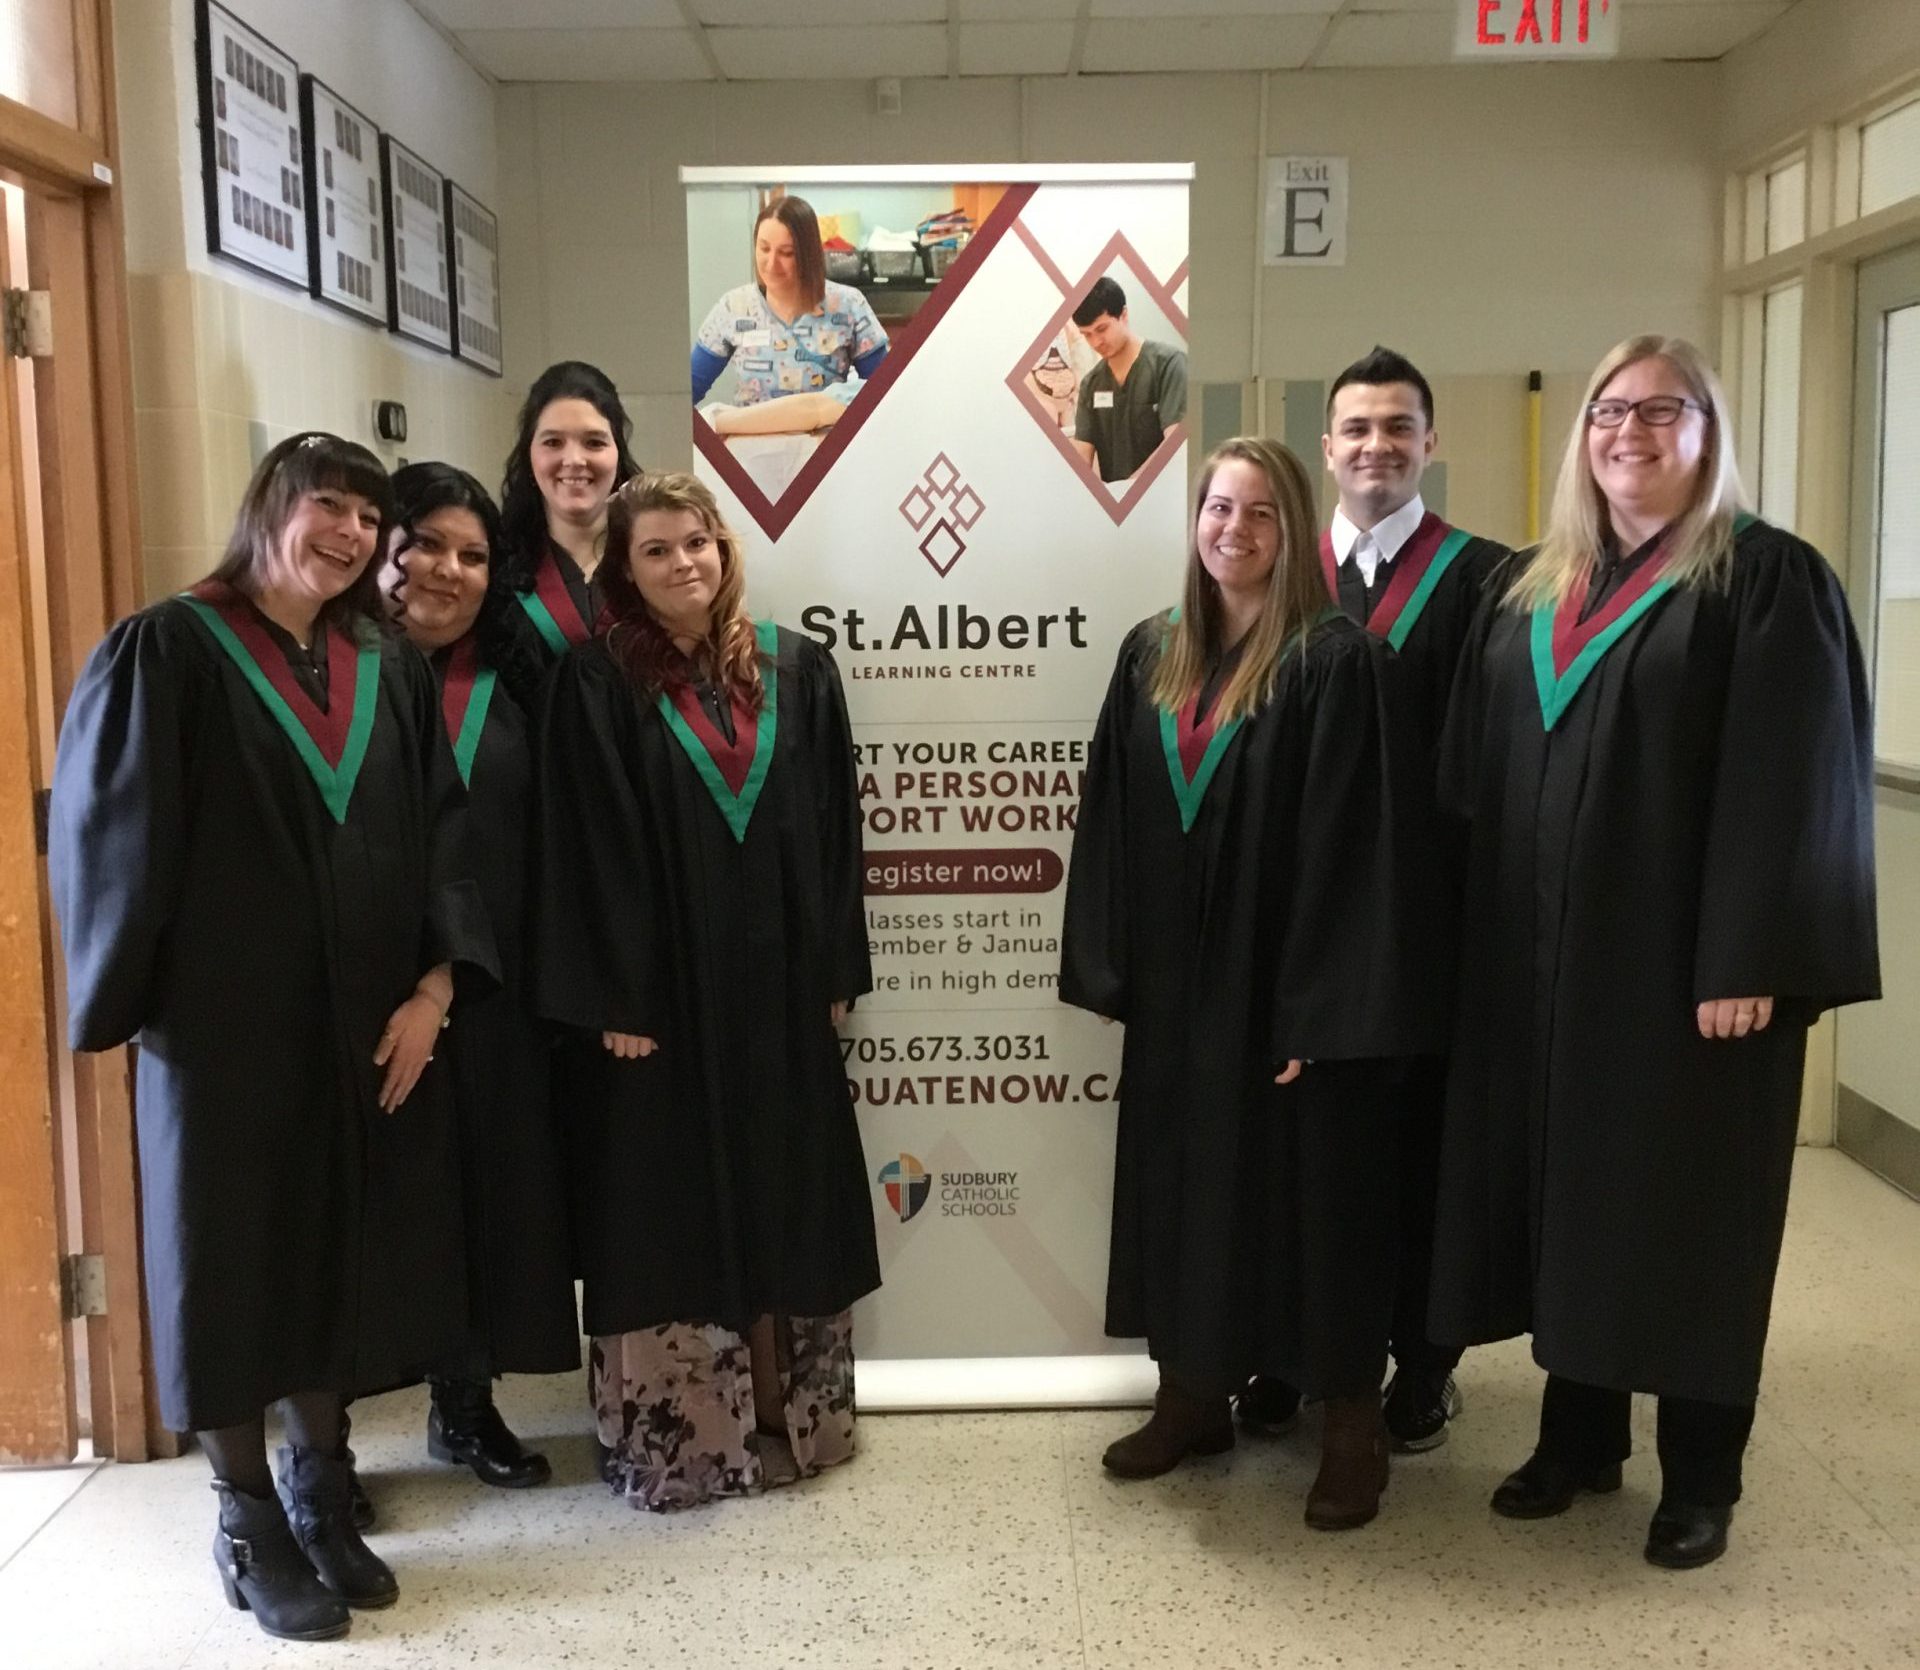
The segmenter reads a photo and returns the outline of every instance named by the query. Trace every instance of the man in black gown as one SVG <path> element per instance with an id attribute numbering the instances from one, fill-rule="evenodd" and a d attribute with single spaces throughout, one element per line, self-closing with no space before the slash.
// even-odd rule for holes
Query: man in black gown
<path id="1" fill-rule="evenodd" d="M 1346 614 L 1397 649 L 1412 728 L 1424 751 L 1423 785 L 1431 786 L 1434 757 L 1461 648 L 1488 580 L 1511 557 L 1506 547 L 1453 528 L 1425 506 L 1420 485 L 1437 443 L 1431 386 L 1403 355 L 1378 346 L 1337 376 L 1329 398 L 1323 454 L 1339 490 L 1339 504 L 1320 549 L 1330 591 Z M 1426 1316 L 1446 1063 L 1444 1057 L 1424 1057 L 1400 1067 L 1399 1275 L 1392 1333 L 1395 1373 L 1386 1390 L 1385 1415 L 1394 1446 L 1402 1452 L 1424 1451 L 1445 1443 L 1448 1421 L 1462 1406 L 1452 1374 L 1461 1353 L 1429 1339 Z M 1298 1389 L 1274 1375 L 1254 1377 L 1238 1399 L 1242 1422 L 1255 1430 L 1284 1431 L 1300 1403 Z M 1440 891 L 1450 902 L 1459 896 L 1459 842 L 1449 837 L 1438 844 L 1432 860 L 1442 869 Z M 1452 984 L 1450 938 L 1432 947 L 1431 979 Z"/>

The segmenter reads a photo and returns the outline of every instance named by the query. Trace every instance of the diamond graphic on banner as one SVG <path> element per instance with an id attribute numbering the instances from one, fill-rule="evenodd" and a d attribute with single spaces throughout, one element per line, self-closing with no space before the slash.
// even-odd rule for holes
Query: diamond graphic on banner
<path id="1" fill-rule="evenodd" d="M 1185 260 L 1163 284 L 1123 233 L 1117 231 L 1077 280 L 1070 280 L 1025 221 L 1016 220 L 1012 231 L 1061 294 L 1061 303 L 1005 378 L 1005 383 L 1072 471 L 1116 525 L 1123 523 L 1150 486 L 1184 449 L 1186 430 L 1184 420 L 1168 425 L 1156 450 L 1124 481 L 1105 482 L 1077 450 L 1075 440 L 1064 431 L 1076 416 L 1078 381 L 1068 358 L 1066 331 L 1073 312 L 1098 279 L 1118 273 L 1131 322 L 1137 329 L 1149 308 L 1158 312 L 1186 349 L 1187 318 L 1179 297 L 1188 277 Z"/>
<path id="2" fill-rule="evenodd" d="M 972 529 L 984 513 L 985 505 L 943 451 L 927 466 L 922 479 L 902 500 L 898 511 L 916 533 L 925 531 L 917 549 L 943 579 L 968 547 L 961 534 Z"/>

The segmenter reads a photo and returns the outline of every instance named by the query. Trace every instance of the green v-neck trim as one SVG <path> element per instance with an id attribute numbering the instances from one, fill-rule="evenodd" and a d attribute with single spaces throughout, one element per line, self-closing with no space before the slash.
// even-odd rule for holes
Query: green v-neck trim
<path id="1" fill-rule="evenodd" d="M 768 661 L 763 671 L 763 704 L 758 715 L 754 756 L 740 791 L 736 796 L 710 753 L 664 690 L 655 695 L 656 704 L 670 731 L 687 754 L 736 841 L 742 844 L 771 764 L 777 726 L 777 625 L 769 619 L 755 624 L 756 645 Z"/>
<path id="2" fill-rule="evenodd" d="M 1190 832 L 1199 812 L 1207 790 L 1232 739 L 1244 722 L 1244 716 L 1238 716 L 1215 729 L 1191 781 L 1186 778 L 1178 746 L 1178 715 L 1163 708 L 1159 711 L 1160 732 L 1183 834 Z"/>
<path id="3" fill-rule="evenodd" d="M 485 726 L 487 714 L 497 681 L 497 669 L 490 667 L 480 670 L 475 676 L 458 736 L 454 742 L 453 752 L 463 785 L 470 786 L 471 770 Z"/>
<path id="4" fill-rule="evenodd" d="M 380 652 L 377 645 L 362 643 L 357 652 L 352 715 L 339 766 L 330 765 L 315 741 L 244 644 L 215 609 L 188 593 L 179 597 L 207 627 L 219 647 L 230 657 L 292 744 L 319 791 L 326 808 L 336 823 L 344 823 L 354 788 L 370 742 L 377 704 Z"/>
<path id="5" fill-rule="evenodd" d="M 556 657 L 564 656 L 571 646 L 568 637 L 542 599 L 534 591 L 518 594 L 518 600 L 543 640 Z"/>
<path id="6" fill-rule="evenodd" d="M 1669 579 L 1656 580 L 1613 624 L 1589 641 L 1561 675 L 1555 672 L 1552 644 L 1556 605 L 1544 605 L 1533 612 L 1530 623 L 1530 651 L 1544 728 L 1551 733 L 1577 696 L 1582 686 L 1607 653 L 1675 584 Z M 1742 511 L 1734 517 L 1733 532 L 1736 538 L 1760 521 L 1753 513 Z"/>
<path id="7" fill-rule="evenodd" d="M 1473 536 L 1468 531 L 1455 528 L 1444 538 L 1411 595 L 1401 609 L 1387 635 L 1387 641 L 1396 651 L 1400 650 L 1445 573 Z"/>
<path id="8" fill-rule="evenodd" d="M 1657 580 L 1612 623 L 1584 646 L 1563 674 L 1555 673 L 1552 643 L 1556 607 L 1535 609 L 1531 621 L 1531 650 L 1537 690 L 1545 730 L 1552 731 L 1571 705 L 1589 676 L 1616 642 L 1674 587 L 1672 580 Z"/>

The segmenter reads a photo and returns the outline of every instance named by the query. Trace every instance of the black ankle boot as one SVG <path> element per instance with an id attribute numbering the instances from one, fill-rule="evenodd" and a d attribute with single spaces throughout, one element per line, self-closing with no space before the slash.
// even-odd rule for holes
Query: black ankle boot
<path id="1" fill-rule="evenodd" d="M 1688 1505 L 1662 1497 L 1651 1520 L 1645 1556 L 1650 1563 L 1673 1570 L 1691 1569 L 1713 1562 L 1726 1551 L 1732 1510 L 1729 1506 L 1708 1507 Z"/>
<path id="2" fill-rule="evenodd" d="M 434 1459 L 468 1466 L 482 1483 L 503 1488 L 525 1488 L 546 1483 L 551 1471 L 545 1456 L 524 1450 L 497 1410 L 488 1384 L 437 1380 L 431 1381 L 432 1403 L 428 1426 L 428 1451 Z"/>
<path id="3" fill-rule="evenodd" d="M 290 1503 L 288 1516 L 296 1539 L 322 1582 L 350 1606 L 375 1610 L 391 1605 L 398 1599 L 398 1586 L 392 1570 L 369 1549 L 353 1524 L 348 1465 L 344 1458 L 296 1445 L 287 1450 L 287 1471 L 281 1485 Z"/>
<path id="4" fill-rule="evenodd" d="M 213 1544 L 214 1557 L 229 1604 L 236 1609 L 252 1612 L 261 1630 L 272 1637 L 303 1641 L 330 1640 L 346 1633 L 351 1621 L 345 1602 L 322 1584 L 301 1550 L 277 1499 L 252 1497 L 223 1480 L 215 1479 L 211 1485 L 220 1498 L 219 1526 Z"/>
<path id="5" fill-rule="evenodd" d="M 352 1524 L 355 1529 L 364 1533 L 375 1527 L 376 1511 L 365 1489 L 357 1468 L 357 1457 L 350 1445 L 351 1417 L 349 1400 L 342 1408 L 340 1428 L 340 1451 L 348 1466 Z"/>

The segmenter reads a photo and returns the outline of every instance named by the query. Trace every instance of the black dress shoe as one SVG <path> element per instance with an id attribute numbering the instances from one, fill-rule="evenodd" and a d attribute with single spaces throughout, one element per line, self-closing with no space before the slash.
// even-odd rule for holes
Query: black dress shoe
<path id="1" fill-rule="evenodd" d="M 343 1599 L 324 1586 L 298 1544 L 278 1500 L 249 1496 L 225 1480 L 215 1479 L 212 1486 L 220 1498 L 220 1520 L 212 1548 L 226 1598 L 234 1609 L 251 1612 L 263 1633 L 283 1639 L 313 1641 L 337 1638 L 349 1631 L 350 1615 Z"/>
<path id="2" fill-rule="evenodd" d="M 1537 1451 L 1524 1465 L 1500 1484 L 1490 1501 L 1493 1511 L 1507 1518 L 1529 1520 L 1555 1516 L 1567 1510 L 1579 1492 L 1610 1493 L 1621 1489 L 1622 1470 L 1618 1462 L 1592 1470 L 1572 1467 Z"/>
<path id="3" fill-rule="evenodd" d="M 1257 1375 L 1251 1378 L 1235 1399 L 1236 1412 L 1241 1426 L 1250 1432 L 1266 1436 L 1279 1436 L 1291 1431 L 1297 1423 L 1302 1400 L 1300 1390 L 1277 1376 Z"/>
<path id="4" fill-rule="evenodd" d="M 1703 1566 L 1719 1558 L 1726 1551 L 1732 1507 L 1702 1507 L 1661 1499 L 1650 1522 L 1645 1558 L 1651 1563 L 1669 1569 L 1682 1570 Z"/>
<path id="5" fill-rule="evenodd" d="M 398 1584 L 390 1568 L 369 1549 L 352 1523 L 348 1465 L 343 1457 L 296 1445 L 288 1448 L 288 1469 L 281 1486 L 289 1502 L 288 1519 L 302 1550 L 323 1584 L 353 1608 L 376 1609 L 391 1606 L 398 1599 Z"/>
<path id="6" fill-rule="evenodd" d="M 1446 1443 L 1449 1422 L 1460 1414 L 1464 1403 L 1452 1374 L 1435 1374 L 1398 1369 L 1386 1388 L 1383 1403 L 1384 1418 L 1395 1450 L 1404 1453 L 1421 1453 Z"/>
<path id="7" fill-rule="evenodd" d="M 499 1414 L 487 1385 L 435 1380 L 432 1385 L 433 1404 L 428 1423 L 428 1452 L 434 1459 L 467 1466 L 483 1483 L 500 1488 L 528 1488 L 547 1482 L 552 1472 L 545 1456 L 525 1450 Z"/>

